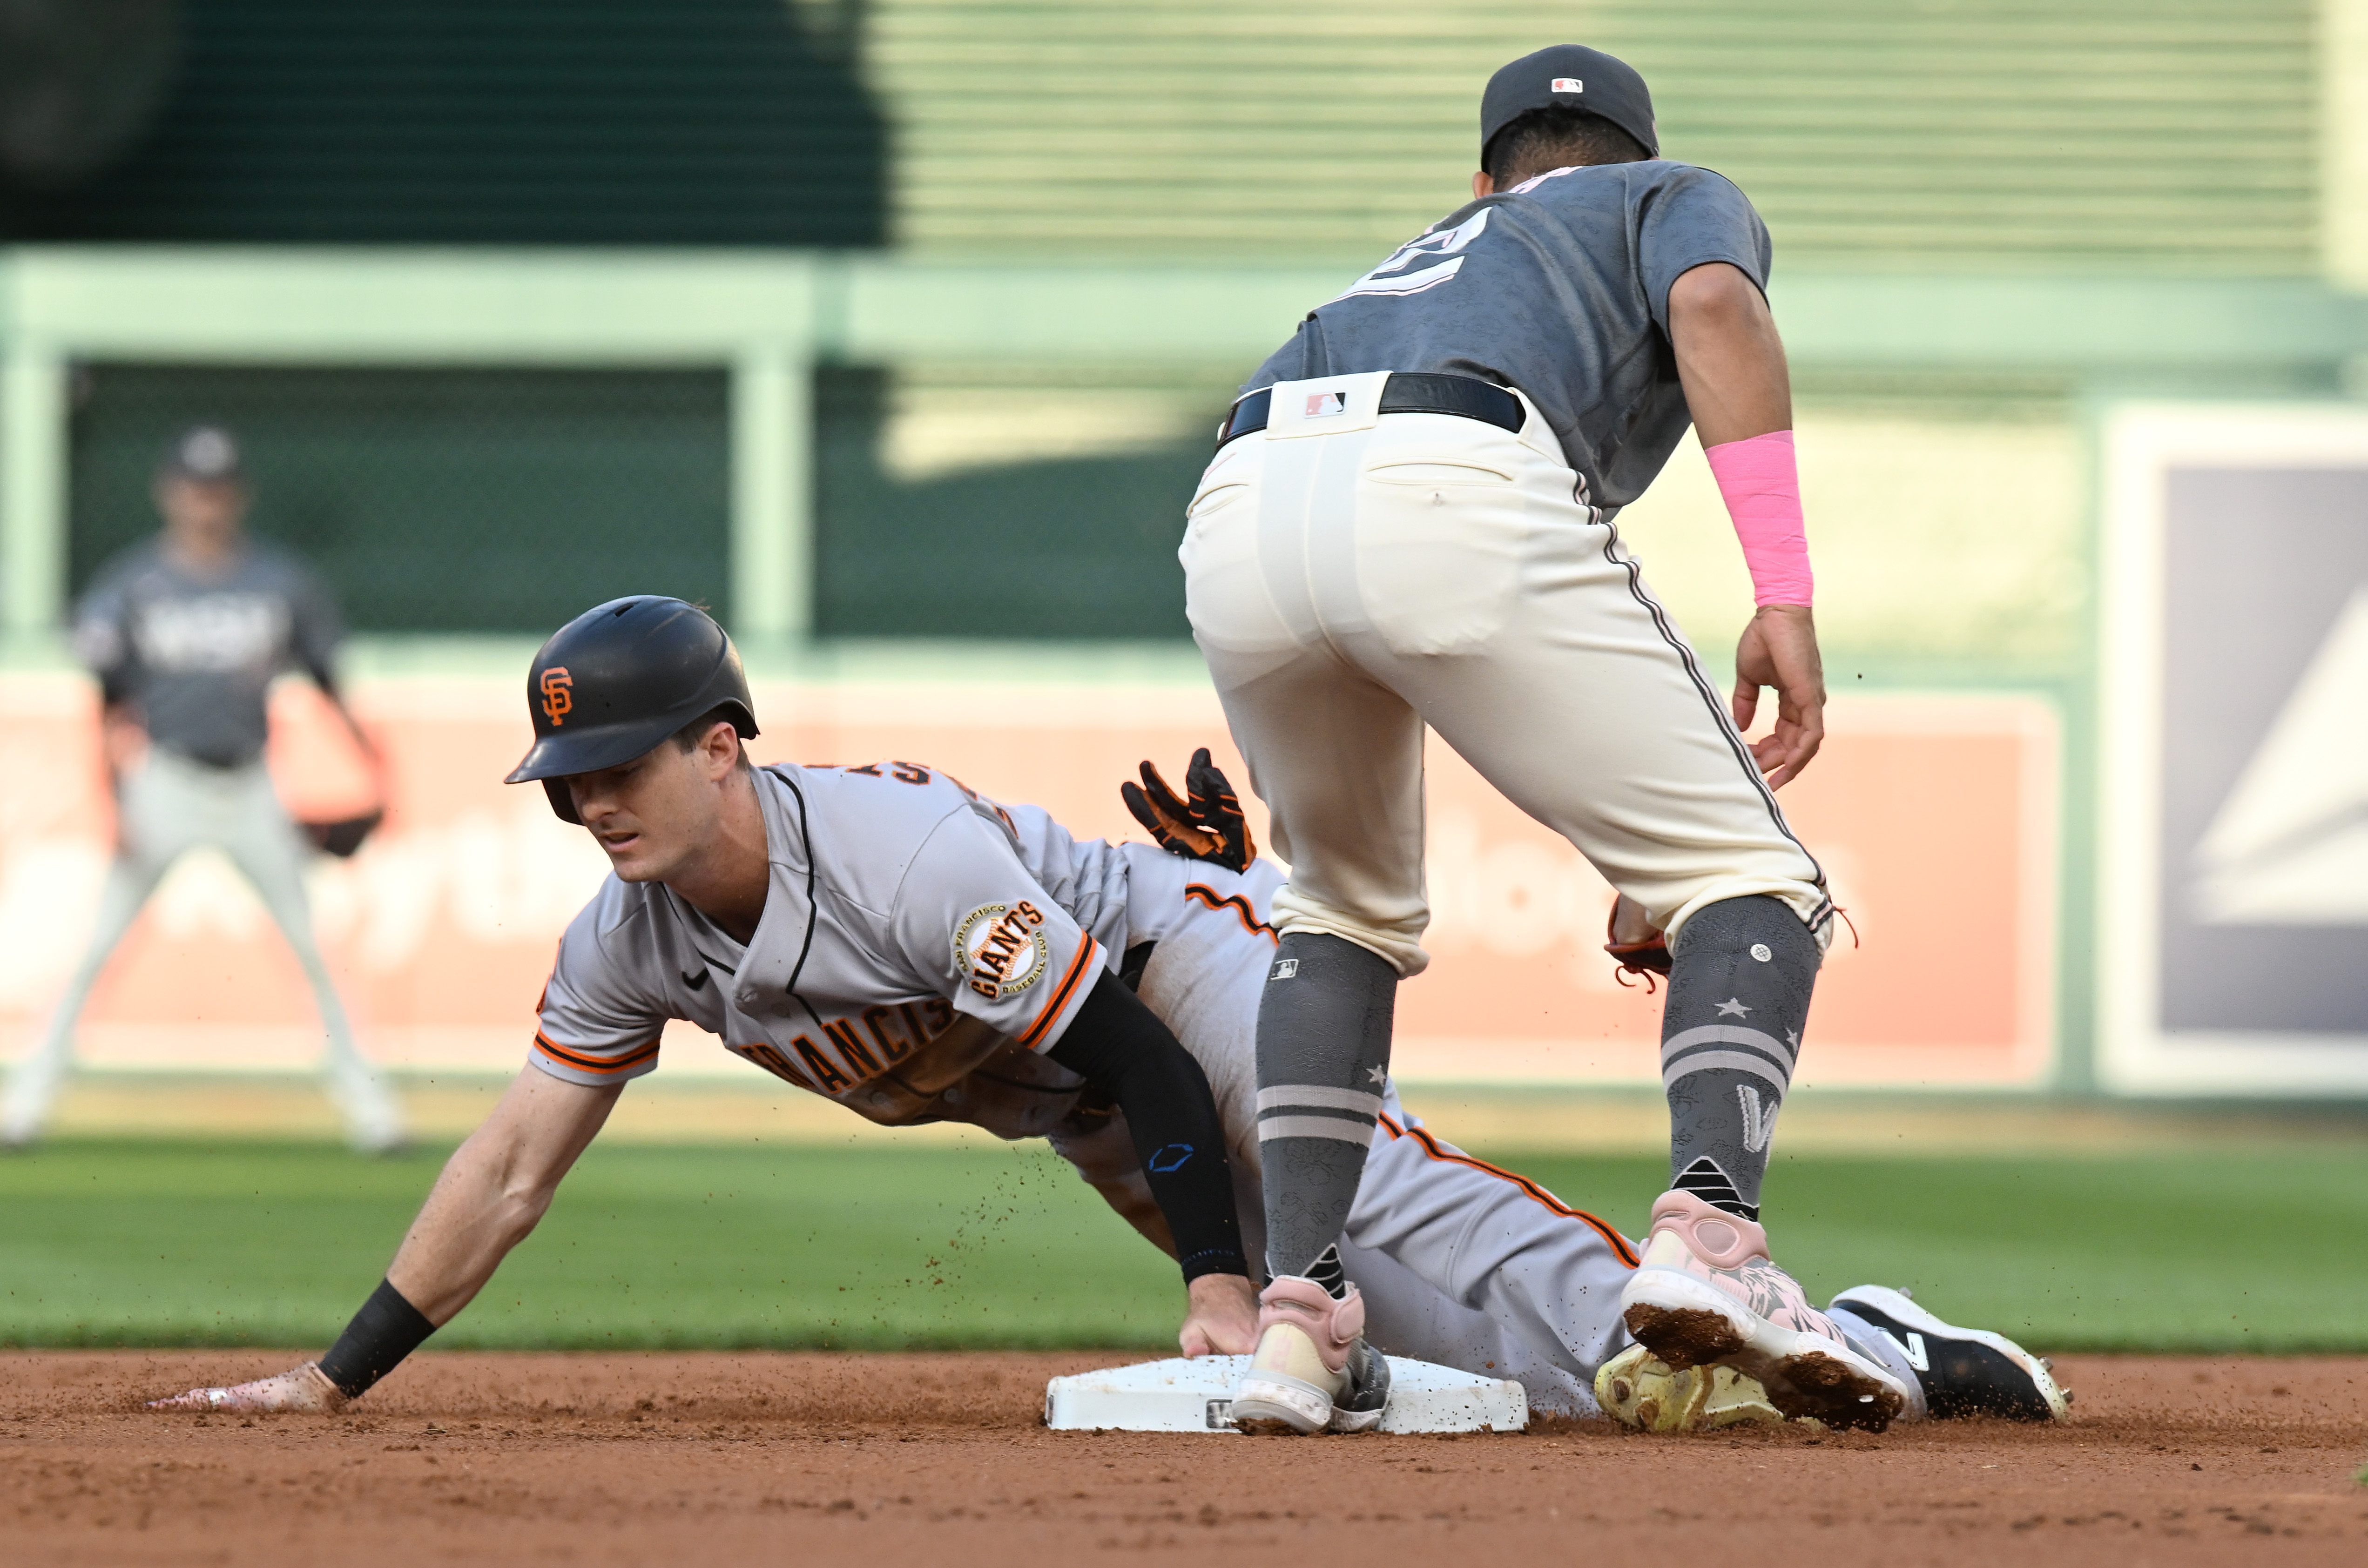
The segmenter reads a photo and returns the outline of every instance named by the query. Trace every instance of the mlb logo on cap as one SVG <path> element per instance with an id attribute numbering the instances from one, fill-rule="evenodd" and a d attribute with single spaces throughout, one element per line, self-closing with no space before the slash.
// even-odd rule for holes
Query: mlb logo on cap
<path id="1" fill-rule="evenodd" d="M 1345 393 L 1338 392 L 1326 392 L 1308 395 L 1305 401 L 1304 418 L 1319 418 L 1339 415 L 1345 412 Z"/>
<path id="2" fill-rule="evenodd" d="M 1552 80 L 1551 90 L 1556 93 L 1584 93 L 1583 80 L 1574 77 L 1556 77 Z"/>

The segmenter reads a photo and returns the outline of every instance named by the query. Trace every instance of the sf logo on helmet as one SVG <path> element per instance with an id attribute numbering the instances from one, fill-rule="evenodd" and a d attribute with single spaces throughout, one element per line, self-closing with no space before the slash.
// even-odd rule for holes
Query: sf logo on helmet
<path id="1" fill-rule="evenodd" d="M 541 708 L 554 729 L 564 724 L 564 716 L 572 710 L 572 678 L 566 667 L 555 666 L 545 670 L 541 678 L 540 687 L 542 695 Z"/>

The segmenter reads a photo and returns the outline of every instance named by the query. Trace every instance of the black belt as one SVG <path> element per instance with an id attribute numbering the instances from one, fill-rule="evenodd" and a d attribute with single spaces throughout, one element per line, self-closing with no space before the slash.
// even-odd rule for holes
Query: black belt
<path id="1" fill-rule="evenodd" d="M 1518 435 L 1525 421 L 1520 398 L 1507 390 L 1475 378 L 1445 373 L 1392 372 L 1384 385 L 1377 412 L 1381 414 L 1419 413 L 1443 415 L 1477 420 Z M 1241 437 L 1265 429 L 1269 425 L 1271 388 L 1248 392 L 1235 404 L 1227 419 L 1221 425 L 1218 449 Z"/>

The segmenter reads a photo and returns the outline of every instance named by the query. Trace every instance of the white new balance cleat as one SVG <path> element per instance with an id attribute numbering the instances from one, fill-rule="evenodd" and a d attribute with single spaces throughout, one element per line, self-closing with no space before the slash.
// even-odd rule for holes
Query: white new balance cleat
<path id="1" fill-rule="evenodd" d="M 1258 1343 L 1231 1402 L 1231 1419 L 1241 1431 L 1259 1435 L 1310 1435 L 1322 1431 L 1361 1433 L 1379 1426 L 1386 1405 L 1389 1384 L 1387 1361 L 1362 1340 L 1363 1301 L 1352 1284 L 1344 1299 L 1335 1300 L 1315 1280 L 1281 1276 L 1262 1292 Z"/>
<path id="2" fill-rule="evenodd" d="M 1830 1426 L 1883 1430 L 1909 1403 L 1909 1391 L 1895 1375 L 1850 1346 L 1837 1324 L 1810 1305 L 1800 1285 L 1769 1260 L 1764 1229 L 1757 1223 L 1714 1208 L 1689 1192 L 1670 1191 L 1656 1200 L 1642 1263 L 1622 1292 L 1622 1319 L 1636 1340 L 1672 1370 L 1726 1365 L 1760 1384 L 1770 1403 L 1788 1418 L 1814 1417 Z"/>
<path id="3" fill-rule="evenodd" d="M 1917 1374 L 1930 1417 L 1941 1420 L 1983 1415 L 2032 1423 L 2066 1418 L 2072 1395 L 2055 1381 L 2047 1363 L 2000 1335 L 1950 1325 L 1911 1300 L 1906 1292 L 1878 1286 L 1861 1286 L 1836 1295 L 1827 1311 L 1887 1338 Z"/>

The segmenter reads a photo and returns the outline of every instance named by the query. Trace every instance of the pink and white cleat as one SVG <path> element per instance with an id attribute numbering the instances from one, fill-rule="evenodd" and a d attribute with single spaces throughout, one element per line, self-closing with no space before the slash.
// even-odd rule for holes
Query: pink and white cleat
<path id="1" fill-rule="evenodd" d="M 1717 1209 L 1688 1192 L 1672 1190 L 1656 1200 L 1641 1263 L 1622 1293 L 1622 1318 L 1636 1339 L 1673 1370 L 1724 1364 L 1761 1383 L 1770 1403 L 1788 1418 L 1814 1417 L 1830 1426 L 1883 1430 L 1907 1403 L 1908 1393 L 1889 1372 L 1850 1346 L 1834 1321 L 1812 1307 L 1799 1284 L 1770 1262 L 1762 1226 Z"/>
<path id="2" fill-rule="evenodd" d="M 1386 1360 L 1363 1341 L 1364 1304 L 1353 1284 L 1344 1299 L 1335 1300 L 1314 1279 L 1279 1277 L 1262 1292 L 1258 1346 L 1231 1402 L 1231 1420 L 1243 1432 L 1260 1435 L 1309 1435 L 1321 1431 L 1352 1433 L 1371 1430 L 1382 1421 L 1390 1378 Z"/>

